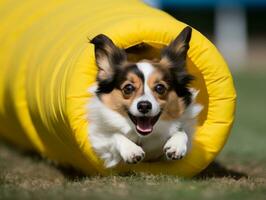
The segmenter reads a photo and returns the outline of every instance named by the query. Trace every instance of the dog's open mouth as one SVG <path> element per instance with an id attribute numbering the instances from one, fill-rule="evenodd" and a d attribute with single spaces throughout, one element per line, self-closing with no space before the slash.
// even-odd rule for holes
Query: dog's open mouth
<path id="1" fill-rule="evenodd" d="M 149 134 L 153 131 L 153 127 L 158 120 L 160 116 L 160 112 L 158 115 L 152 117 L 148 116 L 140 116 L 142 117 L 133 116 L 132 114 L 128 113 L 129 116 L 132 121 L 135 125 L 138 132 L 140 134 L 144 136 L 148 135 Z"/>

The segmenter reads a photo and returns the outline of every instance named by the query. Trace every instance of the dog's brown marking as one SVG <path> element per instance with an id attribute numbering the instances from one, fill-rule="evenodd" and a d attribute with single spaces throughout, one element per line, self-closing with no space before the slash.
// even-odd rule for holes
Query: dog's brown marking
<path id="1" fill-rule="evenodd" d="M 165 99 L 167 95 L 168 92 L 167 92 L 169 88 L 169 86 L 165 81 L 163 78 L 164 78 L 164 75 L 162 71 L 157 67 L 155 71 L 150 75 L 148 81 L 147 79 L 147 83 L 149 87 L 153 92 L 153 94 L 156 98 L 160 100 L 161 99 Z M 157 84 L 161 84 L 165 86 L 166 90 L 167 89 L 165 94 L 161 95 L 158 94 L 154 89 Z"/>
<path id="2" fill-rule="evenodd" d="M 118 89 L 114 89 L 111 93 L 105 94 L 104 93 L 101 97 L 102 102 L 108 107 L 113 110 L 119 113 L 124 116 L 126 116 L 127 113 L 125 108 L 129 103 L 129 99 L 127 102 L 123 97 L 123 96 L 121 92 L 122 91 Z"/>
<path id="3" fill-rule="evenodd" d="M 120 89 L 115 89 L 111 92 L 107 94 L 103 94 L 101 97 L 102 102 L 108 107 L 113 110 L 119 113 L 124 116 L 127 116 L 127 112 L 133 101 L 133 100 L 137 98 L 143 94 L 143 84 L 140 78 L 135 74 L 131 72 L 130 71 L 127 75 L 126 80 L 121 84 Z M 125 96 L 122 91 L 123 87 L 128 84 L 132 84 L 135 88 L 135 91 L 129 96 Z"/>
<path id="4" fill-rule="evenodd" d="M 179 98 L 174 91 L 170 91 L 168 94 L 167 100 L 166 100 L 164 105 L 163 106 L 163 111 L 161 117 L 162 120 L 173 120 L 178 118 L 181 116 L 185 109 L 185 105 L 182 99 L 183 98 Z"/>
<path id="5" fill-rule="evenodd" d="M 159 65 L 160 65 L 162 70 L 164 71 L 169 70 L 169 68 L 173 65 L 172 61 L 167 58 L 168 57 L 164 57 L 160 60 Z"/>
<path id="6" fill-rule="evenodd" d="M 168 70 L 161 65 L 153 63 L 154 64 L 151 65 L 156 66 L 156 70 L 151 74 L 147 82 L 149 87 L 150 87 L 153 92 L 153 94 L 160 106 L 161 110 L 162 110 L 161 119 L 166 120 L 173 120 L 179 118 L 185 110 L 185 105 L 182 99 L 183 98 L 178 97 L 175 91 L 171 88 L 170 87 L 165 79 L 165 77 L 167 77 Z M 164 85 L 167 90 L 166 91 L 163 95 L 158 94 L 154 89 L 157 84 L 161 84 Z"/>
<path id="7" fill-rule="evenodd" d="M 127 80 L 122 83 L 120 89 L 122 90 L 124 86 L 126 86 L 128 84 L 132 84 L 135 88 L 134 94 L 133 92 L 132 95 L 129 96 L 125 95 L 124 96 L 125 99 L 132 98 L 132 97 L 135 98 L 142 95 L 143 93 L 143 84 L 140 78 L 135 74 L 131 72 L 130 71 L 127 75 Z"/>

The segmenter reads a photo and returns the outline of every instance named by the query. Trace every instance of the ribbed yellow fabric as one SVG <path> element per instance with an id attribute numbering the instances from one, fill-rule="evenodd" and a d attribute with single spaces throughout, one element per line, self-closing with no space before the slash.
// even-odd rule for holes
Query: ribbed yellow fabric
<path id="1" fill-rule="evenodd" d="M 87 40 L 101 33 L 108 35 L 119 46 L 126 49 L 142 43 L 147 44 L 158 50 L 168 44 L 187 25 L 178 21 L 161 11 L 151 8 L 137 0 L 100 0 L 96 1 L 88 0 L 70 0 L 54 1 L 26 0 L 28 1 L 12 0 L 8 1 L 0 0 L 0 136 L 14 143 L 20 148 L 35 150 L 44 156 L 63 164 L 69 164 L 91 175 L 98 174 L 106 175 L 115 172 L 123 172 L 129 170 L 171 174 L 187 177 L 191 177 L 201 171 L 213 160 L 225 144 L 234 118 L 235 100 L 236 96 L 231 75 L 225 62 L 216 49 L 207 39 L 194 29 L 187 60 L 189 70 L 196 78 L 192 85 L 200 90 L 198 102 L 204 105 L 204 110 L 200 116 L 198 127 L 193 142 L 193 147 L 191 151 L 182 161 L 143 163 L 136 165 L 130 165 L 122 164 L 114 169 L 110 170 L 105 169 L 102 162 L 93 151 L 88 136 L 88 129 L 89 123 L 86 118 L 86 105 L 90 97 L 88 91 L 89 86 L 95 81 L 96 69 L 93 46 Z M 136 53 L 135 57 L 142 57 Z M 150 50 L 151 57 L 154 51 Z"/>

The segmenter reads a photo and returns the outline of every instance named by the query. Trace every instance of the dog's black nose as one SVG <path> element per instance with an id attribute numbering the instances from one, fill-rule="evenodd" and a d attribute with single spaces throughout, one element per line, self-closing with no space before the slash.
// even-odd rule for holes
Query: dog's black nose
<path id="1" fill-rule="evenodd" d="M 144 114 L 148 113 L 152 108 L 152 104 L 148 101 L 141 101 L 137 104 L 137 108 L 139 111 L 140 112 Z"/>

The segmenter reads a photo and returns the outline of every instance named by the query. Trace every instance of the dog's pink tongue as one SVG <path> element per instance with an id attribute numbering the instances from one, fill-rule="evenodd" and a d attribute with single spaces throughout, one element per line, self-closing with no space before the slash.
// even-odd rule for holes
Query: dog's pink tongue
<path id="1" fill-rule="evenodd" d="M 153 128 L 152 121 L 151 123 L 151 118 L 140 118 L 136 120 L 138 121 L 137 122 L 136 127 L 138 132 L 143 135 L 146 135 L 152 132 Z"/>

